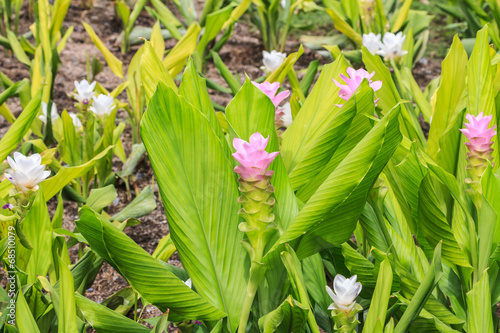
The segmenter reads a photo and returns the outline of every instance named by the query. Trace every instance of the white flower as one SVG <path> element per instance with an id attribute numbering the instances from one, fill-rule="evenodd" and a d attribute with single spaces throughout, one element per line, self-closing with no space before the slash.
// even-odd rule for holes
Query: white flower
<path id="1" fill-rule="evenodd" d="M 39 116 L 39 118 L 45 125 L 47 122 L 47 103 L 43 102 L 41 104 L 43 114 Z M 54 123 L 54 122 L 58 117 L 59 119 L 59 115 L 57 112 L 57 108 L 55 103 L 52 103 L 51 110 L 51 122 Z"/>
<path id="2" fill-rule="evenodd" d="M 286 54 L 274 50 L 269 53 L 269 52 L 264 50 L 263 53 L 263 64 L 265 65 L 260 68 L 267 73 L 270 73 L 274 71 L 279 68 L 286 58 Z"/>
<path id="3" fill-rule="evenodd" d="M 361 283 L 356 282 L 357 276 L 355 275 L 348 279 L 341 275 L 337 274 L 334 279 L 334 291 L 326 285 L 327 292 L 332 299 L 334 303 L 331 304 L 328 309 L 331 310 L 340 310 L 348 312 L 353 308 L 355 304 L 355 300 L 361 291 L 362 287 Z"/>
<path id="4" fill-rule="evenodd" d="M 287 0 L 281 0 L 281 2 L 280 3 L 282 8 L 286 8 L 286 6 Z"/>
<path id="5" fill-rule="evenodd" d="M 192 288 L 192 282 L 190 278 L 189 278 L 185 281 L 183 281 L 184 284 L 190 288 Z"/>
<path id="6" fill-rule="evenodd" d="M 109 115 L 114 108 L 113 104 L 114 102 L 114 98 L 109 95 L 100 94 L 97 98 L 93 96 L 93 101 L 92 105 L 89 109 L 94 113 L 99 116 L 104 116 Z"/>
<path id="7" fill-rule="evenodd" d="M 363 46 L 365 46 L 371 54 L 375 55 L 380 50 L 381 36 L 380 34 L 368 33 L 370 34 L 363 34 Z"/>
<path id="8" fill-rule="evenodd" d="M 34 154 L 28 157 L 18 152 L 15 152 L 13 160 L 10 156 L 7 159 L 11 169 L 7 170 L 5 174 L 6 178 L 15 186 L 17 190 L 26 193 L 32 190 L 34 191 L 38 190 L 38 184 L 50 175 L 50 171 L 44 171 L 45 165 L 40 164 L 42 160 L 40 154 Z"/>
<path id="9" fill-rule="evenodd" d="M 384 35 L 382 42 L 379 44 L 380 50 L 376 53 L 384 57 L 385 60 L 397 59 L 407 54 L 407 51 L 403 50 L 402 47 L 406 37 L 400 32 L 397 34 L 389 33 L 389 32 Z"/>
<path id="10" fill-rule="evenodd" d="M 80 129 L 82 126 L 82 124 L 80 120 L 76 114 L 72 113 L 68 113 L 68 114 L 71 118 L 73 122 L 74 127 L 77 127 L 75 128 Z"/>
<path id="11" fill-rule="evenodd" d="M 291 124 L 293 120 L 292 116 L 292 112 L 291 108 L 290 103 L 287 103 L 283 105 L 282 112 L 284 112 L 284 116 L 282 118 L 283 122 L 283 126 L 288 128 Z"/>
<path id="12" fill-rule="evenodd" d="M 96 82 L 92 82 L 90 85 L 87 80 L 83 80 L 79 82 L 77 81 L 74 82 L 77 92 L 74 96 L 78 101 L 84 104 L 88 104 L 93 96 L 94 94 L 94 89 L 96 85 Z"/>

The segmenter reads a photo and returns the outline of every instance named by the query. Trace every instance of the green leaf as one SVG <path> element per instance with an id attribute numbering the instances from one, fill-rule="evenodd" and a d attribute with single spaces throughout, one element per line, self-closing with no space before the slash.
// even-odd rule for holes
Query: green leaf
<path id="1" fill-rule="evenodd" d="M 367 316 L 363 328 L 363 332 L 373 332 L 377 323 L 382 323 L 384 326 L 390 296 L 393 278 L 393 274 L 390 262 L 387 257 L 381 264 L 375 289 Z"/>
<path id="2" fill-rule="evenodd" d="M 163 61 L 163 65 L 168 69 L 170 75 L 174 77 L 181 72 L 184 67 L 187 60 L 193 53 L 195 49 L 199 34 L 201 29 L 198 23 L 192 23 L 188 28 L 188 29 L 172 50 L 170 51 Z"/>
<path id="3" fill-rule="evenodd" d="M 428 174 L 422 181 L 419 191 L 419 201 L 418 208 L 420 224 L 424 235 L 431 246 L 435 247 L 442 241 L 442 256 L 443 260 L 449 263 L 467 267 L 471 267 L 468 258 L 457 242 L 454 235 L 451 230 L 446 218 L 439 205 L 439 200 L 436 195 L 430 180 L 430 176 Z"/>
<path id="4" fill-rule="evenodd" d="M 151 331 L 144 326 L 102 305 L 92 301 L 77 293 L 75 295 L 76 305 L 90 325 L 99 333 L 116 333 L 117 331 L 125 333 L 148 333 Z"/>
<path id="5" fill-rule="evenodd" d="M 146 41 L 144 47 L 143 56 L 142 54 L 140 68 L 142 83 L 143 85 L 147 103 L 149 102 L 156 90 L 159 83 L 161 82 L 171 88 L 175 91 L 177 91 L 177 87 L 174 82 L 172 78 L 164 65 L 162 64 L 161 59 L 158 58 L 153 48 L 150 43 Z"/>
<path id="6" fill-rule="evenodd" d="M 214 64 L 219 72 L 226 82 L 231 90 L 231 91 L 234 96 L 238 92 L 241 87 L 241 83 L 237 80 L 226 66 L 220 57 L 216 52 L 212 51 L 211 50 L 211 55 L 214 62 Z"/>
<path id="7" fill-rule="evenodd" d="M 161 316 L 157 323 L 153 328 L 151 332 L 152 333 L 162 333 L 167 332 L 167 328 L 169 323 L 168 318 L 168 310 L 166 313 Z"/>
<path id="8" fill-rule="evenodd" d="M 280 238 L 279 243 L 284 243 L 303 236 L 298 251 L 299 257 L 303 258 L 333 244 L 340 244 L 349 239 L 355 227 L 364 205 L 367 196 L 373 184 L 401 141 L 402 137 L 399 128 L 398 116 L 401 108 L 398 106 L 384 117 L 357 145 L 328 177 L 301 210 L 285 233 Z"/>
<path id="9" fill-rule="evenodd" d="M 307 316 L 309 309 L 294 299 L 289 295 L 283 303 L 275 310 L 259 318 L 258 324 L 261 332 L 266 333 L 270 333 L 277 332 L 281 333 L 298 332 L 302 332 L 307 319 Z"/>
<path id="10" fill-rule="evenodd" d="M 228 314 L 229 325 L 233 330 L 237 327 L 245 293 L 246 253 L 240 242 L 244 237 L 237 227 L 239 219 L 237 213 L 240 207 L 238 201 L 239 193 L 232 163 L 227 157 L 222 146 L 227 143 L 220 140 L 213 130 L 206 116 L 165 85 L 160 84 L 148 107 L 141 124 L 141 134 L 150 158 L 158 183 L 168 220 L 172 239 L 178 251 L 183 265 L 200 295 L 214 306 Z M 222 253 L 232 253 L 230 257 L 221 256 Z"/>
<path id="11" fill-rule="evenodd" d="M 442 243 L 440 241 L 434 250 L 434 256 L 429 271 L 414 295 L 411 301 L 394 330 L 395 333 L 403 333 L 407 331 L 413 321 L 419 314 L 440 279 L 442 274 L 441 257 L 441 249 Z"/>
<path id="12" fill-rule="evenodd" d="M 146 186 L 137 197 L 118 213 L 112 216 L 111 220 L 116 221 L 122 222 L 128 219 L 141 217 L 146 215 L 153 211 L 156 207 L 156 198 L 152 186 Z M 91 205 L 87 201 L 87 204 Z"/>
<path id="13" fill-rule="evenodd" d="M 19 333 L 41 333 L 36 322 L 22 292 L 23 291 L 19 291 L 17 296 L 16 307 L 15 309 L 16 313 L 16 318 L 19 320 L 16 320 L 17 328 L 19 331 Z"/>
<path id="14" fill-rule="evenodd" d="M 342 33 L 351 39 L 358 47 L 362 45 L 362 36 L 357 32 L 348 24 L 343 16 L 335 9 L 325 9 L 326 11 L 332 19 L 334 23 L 334 27 Z"/>
<path id="15" fill-rule="evenodd" d="M 42 182 L 42 188 L 44 195 L 47 200 L 51 198 L 59 192 L 60 190 L 74 179 L 82 176 L 86 174 L 93 169 L 95 164 L 101 159 L 107 156 L 108 151 L 114 147 L 110 146 L 104 150 L 89 161 L 81 165 L 73 167 L 65 167 L 61 168 L 57 174 L 53 177 L 47 179 Z"/>
<path id="16" fill-rule="evenodd" d="M 85 29 L 89 35 L 96 47 L 100 50 L 104 57 L 109 67 L 114 74 L 123 80 L 124 78 L 122 66 L 123 66 L 122 62 L 108 50 L 103 42 L 99 38 L 90 25 L 85 22 L 82 22 Z"/>
<path id="17" fill-rule="evenodd" d="M 224 313 L 203 300 L 201 296 L 190 289 L 169 270 L 161 264 L 115 226 L 98 214 L 92 211 L 87 205 L 80 210 L 80 219 L 76 221 L 77 228 L 87 240 L 93 250 L 115 268 L 144 299 L 164 311 L 168 308 L 176 314 L 178 318 L 215 320 L 224 317 Z"/>
<path id="18" fill-rule="evenodd" d="M 18 145 L 31 126 L 40 109 L 41 101 L 41 96 L 42 90 L 39 90 L 34 96 L 18 118 L 17 119 L 3 136 L 0 141 L 0 160 L 4 161 L 6 158 Z"/>
<path id="19" fill-rule="evenodd" d="M 7 31 L 7 36 L 12 50 L 17 59 L 28 66 L 31 67 L 32 64 L 30 60 L 24 51 L 17 37 L 12 31 L 8 30 Z"/>
<path id="20" fill-rule="evenodd" d="M 102 188 L 92 189 L 86 201 L 87 205 L 97 212 L 101 212 L 103 208 L 107 207 L 114 201 L 117 196 L 117 193 L 114 185 L 109 185 Z"/>
<path id="21" fill-rule="evenodd" d="M 473 333 L 494 332 L 494 327 L 493 323 L 489 279 L 488 274 L 483 274 L 481 279 L 473 286 L 472 290 L 467 293 L 467 321 L 468 333 Z"/>
<path id="22" fill-rule="evenodd" d="M 59 290 L 60 296 L 58 320 L 58 333 L 74 332 L 78 332 L 77 325 L 77 321 L 75 301 L 74 284 L 73 276 L 68 268 L 62 260 L 59 258 L 59 269 L 60 283 Z"/>

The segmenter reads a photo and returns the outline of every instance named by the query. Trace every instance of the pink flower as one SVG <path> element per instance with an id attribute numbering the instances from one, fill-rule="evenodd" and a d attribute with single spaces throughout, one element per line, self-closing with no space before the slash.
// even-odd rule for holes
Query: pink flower
<path id="1" fill-rule="evenodd" d="M 289 96 L 290 92 L 288 90 L 281 92 L 280 93 L 276 95 L 276 94 L 280 87 L 280 83 L 278 82 L 271 83 L 267 82 L 260 84 L 253 81 L 252 80 L 252 84 L 262 91 L 265 94 L 270 98 L 276 108 L 278 107 L 281 102 Z"/>
<path id="2" fill-rule="evenodd" d="M 253 181 L 262 179 L 262 176 L 272 176 L 273 170 L 267 171 L 268 167 L 279 153 L 280 152 L 267 153 L 265 150 L 270 137 L 264 138 L 259 132 L 255 132 L 250 138 L 249 142 L 238 138 L 233 139 L 233 146 L 237 151 L 232 155 L 241 165 L 235 167 L 235 172 L 239 174 L 243 180 L 249 181 Z"/>
<path id="3" fill-rule="evenodd" d="M 463 124 L 468 128 L 459 130 L 468 138 L 470 142 L 465 143 L 471 151 L 480 152 L 484 152 L 490 149 L 493 142 L 491 142 L 492 138 L 497 134 L 494 130 L 497 126 L 495 125 L 488 129 L 489 124 L 493 116 L 491 115 L 484 117 L 482 112 L 476 117 L 470 114 L 466 114 L 466 119 L 470 122 Z"/>
<path id="4" fill-rule="evenodd" d="M 334 79 L 332 79 L 335 84 L 340 88 L 339 96 L 347 102 L 354 93 L 364 79 L 365 79 L 369 82 L 369 86 L 375 91 L 379 90 L 382 86 L 382 81 L 378 81 L 372 82 L 371 79 L 375 74 L 375 72 L 369 73 L 363 69 L 356 70 L 350 66 L 347 70 L 349 77 L 345 76 L 344 74 L 340 74 L 341 79 L 348 85 L 343 85 Z M 344 105 L 339 104 L 338 107 L 342 107 Z M 377 105 L 378 98 L 375 102 L 375 105 Z"/>

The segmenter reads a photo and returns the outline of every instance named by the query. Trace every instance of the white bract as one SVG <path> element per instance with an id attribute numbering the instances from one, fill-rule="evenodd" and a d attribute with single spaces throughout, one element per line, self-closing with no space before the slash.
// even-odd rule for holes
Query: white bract
<path id="1" fill-rule="evenodd" d="M 71 118 L 73 122 L 74 127 L 77 127 L 75 128 L 80 129 L 82 126 L 82 124 L 80 120 L 76 114 L 72 113 L 68 113 L 68 114 Z"/>
<path id="2" fill-rule="evenodd" d="M 28 157 L 18 152 L 14 153 L 14 158 L 8 157 L 7 159 L 10 167 L 5 174 L 6 178 L 15 186 L 17 190 L 27 194 L 30 190 L 35 191 L 39 189 L 38 184 L 50 175 L 50 171 L 44 171 L 45 165 L 40 164 L 42 160 L 40 154 L 34 154 Z"/>
<path id="3" fill-rule="evenodd" d="M 115 107 L 113 104 L 114 102 L 114 98 L 109 95 L 100 94 L 97 98 L 93 96 L 93 102 L 91 107 L 89 108 L 92 112 L 101 117 L 105 116 L 110 114 L 111 112 Z"/>
<path id="4" fill-rule="evenodd" d="M 190 288 L 192 288 L 192 283 L 191 278 L 189 278 L 185 281 L 183 281 L 184 284 Z"/>
<path id="5" fill-rule="evenodd" d="M 45 125 L 47 122 L 47 103 L 43 102 L 41 104 L 42 112 L 43 114 L 39 116 L 39 118 Z M 51 110 L 51 122 L 54 123 L 54 122 L 58 117 L 59 119 L 59 115 L 57 112 L 57 108 L 55 103 L 52 103 Z"/>
<path id="6" fill-rule="evenodd" d="M 365 46 L 371 54 L 375 55 L 380 50 L 381 36 L 380 34 L 368 33 L 370 34 L 363 34 L 363 46 Z"/>
<path id="7" fill-rule="evenodd" d="M 408 53 L 402 49 L 406 37 L 400 32 L 396 34 L 390 33 L 385 33 L 385 34 L 381 43 L 379 43 L 380 50 L 377 51 L 377 54 L 381 55 L 386 60 L 398 59 Z"/>
<path id="8" fill-rule="evenodd" d="M 283 126 L 288 128 L 291 124 L 293 120 L 292 116 L 292 112 L 291 108 L 290 103 L 287 103 L 283 105 L 282 111 L 284 112 L 284 116 L 282 118 L 283 122 Z"/>
<path id="9" fill-rule="evenodd" d="M 96 85 L 96 82 L 92 82 L 90 85 L 87 80 L 83 80 L 79 82 L 77 81 L 74 82 L 77 92 L 74 96 L 78 101 L 86 105 L 89 104 L 90 101 L 94 94 L 94 89 Z"/>
<path id="10" fill-rule="evenodd" d="M 356 282 L 357 276 L 355 275 L 348 279 L 343 276 L 339 274 L 334 277 L 334 292 L 330 287 L 326 286 L 327 293 L 328 293 L 334 303 L 331 304 L 328 309 L 331 310 L 339 310 L 343 311 L 348 312 L 353 308 L 355 304 L 355 300 L 361 291 L 362 287 L 361 283 Z"/>
<path id="11" fill-rule="evenodd" d="M 263 64 L 265 65 L 260 68 L 267 73 L 273 72 L 275 70 L 279 68 L 286 58 L 286 54 L 274 50 L 270 52 L 264 50 L 263 53 Z"/>

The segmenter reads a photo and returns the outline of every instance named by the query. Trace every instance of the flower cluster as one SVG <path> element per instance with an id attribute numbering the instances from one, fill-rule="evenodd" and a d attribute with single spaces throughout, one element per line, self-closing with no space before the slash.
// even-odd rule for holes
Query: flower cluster
<path id="1" fill-rule="evenodd" d="M 343 85 L 334 79 L 333 81 L 340 89 L 339 93 L 339 97 L 346 101 L 348 101 L 355 92 L 365 78 L 368 82 L 370 87 L 375 91 L 379 90 L 382 86 L 382 81 L 376 81 L 372 82 L 371 79 L 375 74 L 375 72 L 369 73 L 363 69 L 356 70 L 350 67 L 346 71 L 349 76 L 345 76 L 344 74 L 340 74 L 340 78 L 347 84 Z M 376 106 L 377 104 L 378 98 L 374 101 Z M 342 107 L 344 105 L 339 103 L 338 107 Z"/>
<path id="2" fill-rule="evenodd" d="M 273 171 L 267 171 L 268 167 L 279 153 L 280 152 L 266 153 L 266 148 L 270 137 L 265 138 L 258 132 L 251 135 L 249 142 L 238 138 L 234 138 L 233 145 L 237 152 L 232 154 L 233 156 L 241 165 L 235 167 L 235 172 L 239 174 L 244 181 L 253 181 L 260 180 L 265 176 L 272 176 Z"/>
<path id="3" fill-rule="evenodd" d="M 83 80 L 79 82 L 77 81 L 74 82 L 77 93 L 78 94 L 74 94 L 75 99 L 81 103 L 86 107 L 89 106 L 89 110 L 99 117 L 104 117 L 110 114 L 115 107 L 114 105 L 114 98 L 108 94 L 108 95 L 101 94 L 96 97 L 94 90 L 96 85 L 96 81 L 89 84 L 87 80 Z M 72 117 L 74 121 L 76 119 Z M 75 124 L 76 128 L 78 126 Z"/>
<path id="4" fill-rule="evenodd" d="M 382 39 L 380 34 L 369 33 L 363 35 L 363 45 L 367 48 L 369 52 L 373 54 L 377 54 L 383 57 L 386 61 L 393 60 L 398 60 L 403 56 L 407 54 L 407 50 L 403 50 L 403 44 L 406 38 L 401 32 L 395 34 L 386 32 Z"/>

